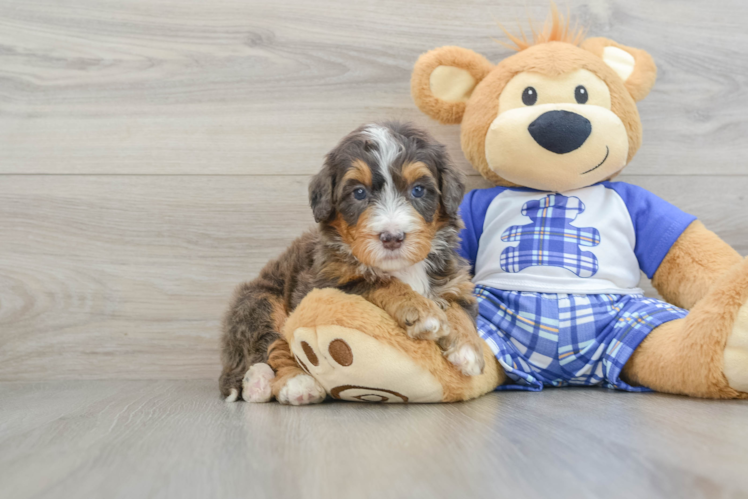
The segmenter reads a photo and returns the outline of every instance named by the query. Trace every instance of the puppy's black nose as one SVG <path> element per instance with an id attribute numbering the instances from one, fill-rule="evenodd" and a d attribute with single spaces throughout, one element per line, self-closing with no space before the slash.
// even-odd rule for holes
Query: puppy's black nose
<path id="1" fill-rule="evenodd" d="M 589 120 L 579 114 L 563 110 L 554 110 L 542 114 L 528 126 L 528 131 L 537 143 L 544 148 L 556 154 L 564 154 L 575 150 L 582 146 L 591 133 L 591 124 Z"/>
<path id="2" fill-rule="evenodd" d="M 396 233 L 384 232 L 379 235 L 379 237 L 385 249 L 391 250 L 395 250 L 401 247 L 402 243 L 405 238 L 405 233 Z"/>

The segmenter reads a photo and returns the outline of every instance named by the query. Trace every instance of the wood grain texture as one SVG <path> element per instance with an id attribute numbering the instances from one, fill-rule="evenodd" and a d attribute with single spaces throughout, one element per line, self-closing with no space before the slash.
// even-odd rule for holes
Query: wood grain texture
<path id="1" fill-rule="evenodd" d="M 246 177 L 99 176 L 86 177 L 8 176 L 0 186 L 0 206 L 5 207 L 0 222 L 0 305 L 0 379 L 75 377 L 201 377 L 217 375 L 219 322 L 234 287 L 241 281 L 251 279 L 267 261 L 281 253 L 289 243 L 313 222 L 306 200 L 308 178 Z"/>
<path id="2" fill-rule="evenodd" d="M 0 0 L 0 382 L 0 497 L 405 497 L 551 496 L 556 497 L 745 497 L 748 493 L 748 431 L 745 404 L 597 390 L 547 390 L 539 394 L 495 393 L 473 402 L 452 405 L 382 406 L 335 403 L 308 408 L 223 403 L 217 396 L 219 321 L 234 285 L 252 276 L 312 223 L 305 187 L 328 149 L 360 123 L 388 119 L 410 120 L 432 131 L 468 175 L 470 188 L 487 186 L 461 156 L 457 127 L 436 125 L 415 109 L 409 94 L 410 70 L 419 53 L 441 45 L 463 45 L 497 61 L 511 53 L 491 39 L 502 37 L 494 19 L 513 29 L 515 20 L 547 15 L 548 0 L 397 1 L 121 0 Z M 659 81 L 640 109 L 645 130 L 644 145 L 621 179 L 643 186 L 698 217 L 744 255 L 748 254 L 748 168 L 748 63 L 742 47 L 748 46 L 748 4 L 740 0 L 568 0 L 569 7 L 593 36 L 606 36 L 651 52 L 659 66 Z"/>
<path id="3" fill-rule="evenodd" d="M 480 52 L 495 62 L 512 53 L 492 39 L 504 38 L 494 19 L 512 28 L 529 14 L 538 20 L 546 18 L 547 0 L 446 2 L 380 0 L 375 2 L 342 0 L 268 2 L 256 0 L 222 0 L 219 4 L 197 0 L 76 0 L 71 2 L 2 0 L 0 22 L 0 173 L 312 174 L 323 156 L 340 137 L 363 122 L 393 118 L 410 120 L 432 129 L 467 172 L 471 170 L 459 151 L 457 126 L 438 126 L 415 109 L 409 94 L 409 75 L 418 54 L 442 45 L 461 45 Z M 570 11 L 596 36 L 606 36 L 650 51 L 659 65 L 659 82 L 641 106 L 645 132 L 645 144 L 627 171 L 631 174 L 716 175 L 745 173 L 748 129 L 748 61 L 743 54 L 748 38 L 745 28 L 748 6 L 743 0 L 702 1 L 660 0 L 568 0 Z"/>
<path id="4" fill-rule="evenodd" d="M 337 402 L 302 408 L 268 404 L 223 403 L 216 395 L 213 381 L 79 381 L 48 383 L 0 383 L 0 497 L 448 497 L 745 497 L 748 493 L 748 431 L 745 405 L 736 401 L 714 402 L 655 394 L 624 394 L 598 389 L 552 389 L 537 393 L 492 393 L 476 401 L 446 405 L 379 405 Z"/>
<path id="5" fill-rule="evenodd" d="M 165 379 L 216 377 L 219 369 L 217 345 L 220 316 L 236 283 L 251 278 L 312 222 L 306 200 L 308 177 L 319 169 L 324 154 L 348 131 L 363 122 L 392 118 L 411 120 L 431 130 L 470 176 L 469 187 L 487 186 L 469 167 L 459 151 L 458 127 L 437 125 L 418 112 L 409 95 L 409 73 L 419 53 L 440 45 L 457 44 L 477 50 L 496 62 L 510 53 L 491 38 L 502 36 L 493 18 L 512 28 L 515 19 L 544 18 L 549 4 L 544 0 L 520 3 L 491 0 L 426 2 L 324 0 L 310 1 L 95 0 L 0 0 L 0 380 L 152 378 Z M 660 81 L 640 109 L 646 132 L 643 148 L 621 179 L 639 184 L 696 215 L 742 253 L 748 255 L 748 237 L 744 193 L 748 191 L 747 59 L 740 52 L 747 43 L 748 4 L 738 0 L 678 2 L 674 0 L 569 0 L 569 8 L 591 32 L 651 51 L 660 66 Z"/>
<path id="6" fill-rule="evenodd" d="M 81 378 L 186 378 L 217 377 L 219 321 L 233 289 L 240 281 L 253 278 L 267 261 L 281 253 L 292 240 L 314 224 L 306 200 L 308 176 L 5 176 L 0 186 L 0 374 L 0 380 L 37 380 Z M 703 177 L 698 184 L 688 177 L 629 176 L 625 178 L 648 189 L 697 216 L 743 254 L 748 254 L 748 219 L 739 209 L 748 190 L 748 177 Z M 722 193 L 719 197 L 702 197 L 703 191 Z M 472 179 L 471 187 L 483 184 Z"/>

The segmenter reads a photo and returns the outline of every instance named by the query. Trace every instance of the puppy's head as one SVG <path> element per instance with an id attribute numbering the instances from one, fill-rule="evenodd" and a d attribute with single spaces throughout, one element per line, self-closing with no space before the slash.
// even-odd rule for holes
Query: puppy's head
<path id="1" fill-rule="evenodd" d="M 407 124 L 385 123 L 363 126 L 348 135 L 327 155 L 324 167 L 314 178 L 310 186 L 310 200 L 315 220 L 321 224 L 324 232 L 336 238 L 349 253 L 364 265 L 386 271 L 397 271 L 425 259 L 439 241 L 439 232 L 447 230 L 456 231 L 459 223 L 457 212 L 464 193 L 464 186 L 461 174 L 452 167 L 444 147 L 425 132 Z"/>

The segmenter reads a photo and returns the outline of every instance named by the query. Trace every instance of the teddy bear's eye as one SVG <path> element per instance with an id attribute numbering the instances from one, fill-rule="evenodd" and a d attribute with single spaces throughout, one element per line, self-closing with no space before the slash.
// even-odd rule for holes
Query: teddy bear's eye
<path id="1" fill-rule="evenodd" d="M 589 95 L 588 94 L 587 90 L 584 86 L 580 85 L 576 87 L 575 92 L 575 98 L 578 104 L 585 104 L 588 100 Z"/>
<path id="2" fill-rule="evenodd" d="M 532 87 L 528 87 L 524 89 L 522 96 L 522 100 L 525 105 L 530 106 L 534 105 L 537 100 L 537 94 L 536 90 Z"/>

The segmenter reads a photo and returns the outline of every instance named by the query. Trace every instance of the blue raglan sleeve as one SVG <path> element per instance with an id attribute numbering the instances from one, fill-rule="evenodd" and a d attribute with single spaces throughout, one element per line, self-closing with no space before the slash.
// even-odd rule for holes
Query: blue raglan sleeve
<path id="1" fill-rule="evenodd" d="M 471 264 L 471 273 L 475 275 L 475 265 L 477 257 L 479 244 L 484 228 L 485 220 L 488 209 L 494 199 L 508 188 L 503 187 L 493 187 L 495 188 L 479 189 L 471 191 L 464 197 L 459 210 L 459 213 L 466 227 L 460 232 L 461 244 L 457 252 Z"/>
<path id="2" fill-rule="evenodd" d="M 476 190 L 473 190 L 465 195 L 459 209 L 459 214 L 463 221 L 465 227 L 460 233 L 460 237 L 461 241 L 458 253 L 470 263 L 471 269 L 471 273 L 474 274 L 475 261 L 477 257 L 479 237 L 474 224 L 472 209 L 472 203 L 475 196 Z"/>
<path id="3" fill-rule="evenodd" d="M 623 200 L 631 217 L 635 233 L 635 254 L 642 271 L 650 278 L 654 275 L 663 260 L 673 245 L 684 231 L 696 218 L 648 191 L 640 187 L 623 182 L 608 182 L 607 186 L 615 191 Z"/>

